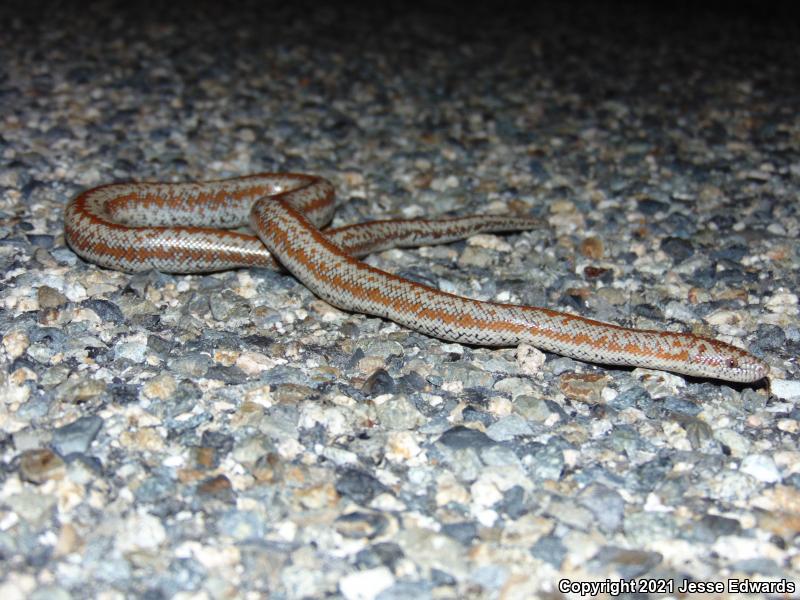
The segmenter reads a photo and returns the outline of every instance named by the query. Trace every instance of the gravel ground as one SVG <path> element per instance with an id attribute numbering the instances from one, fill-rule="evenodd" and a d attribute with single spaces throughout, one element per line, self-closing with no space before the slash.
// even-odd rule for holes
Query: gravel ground
<path id="1" fill-rule="evenodd" d="M 690 11 L 687 4 L 640 12 L 633 3 L 612 8 L 542 5 L 535 16 L 510 3 L 471 13 L 443 1 L 406 11 L 397 3 L 357 10 L 309 4 L 172 5 L 99 2 L 85 5 L 21 3 L 0 7 L 0 336 L 0 598 L 342 598 L 346 599 L 579 597 L 582 590 L 607 596 L 626 581 L 655 597 L 677 595 L 681 586 L 721 584 L 720 598 L 757 582 L 789 595 L 800 580 L 800 390 L 798 301 L 800 153 L 800 51 L 791 15 Z M 370 264 L 469 297 L 552 307 L 626 325 L 693 331 L 746 346 L 771 365 L 770 385 L 738 386 L 637 369 L 607 369 L 526 348 L 483 349 L 438 341 L 385 321 L 333 309 L 285 273 L 246 269 L 203 276 L 112 273 L 81 261 L 64 243 L 62 207 L 77 191 L 109 181 L 214 179 L 261 171 L 320 173 L 336 184 L 340 204 L 335 225 L 391 216 L 511 213 L 541 217 L 541 229 L 507 236 L 480 235 L 460 244 L 374 254 Z M 594 580 L 606 588 L 578 588 Z"/>

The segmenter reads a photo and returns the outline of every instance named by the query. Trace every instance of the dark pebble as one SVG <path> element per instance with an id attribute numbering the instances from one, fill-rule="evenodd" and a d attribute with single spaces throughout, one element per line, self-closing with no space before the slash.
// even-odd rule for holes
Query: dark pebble
<path id="1" fill-rule="evenodd" d="M 584 507 L 590 510 L 595 517 L 598 527 L 606 533 L 612 533 L 621 529 L 623 520 L 625 503 L 621 496 L 616 491 L 601 484 L 592 484 L 580 492 L 579 501 Z"/>
<path id="2" fill-rule="evenodd" d="M 683 427 L 687 434 L 687 438 L 693 449 L 698 450 L 702 448 L 707 442 L 713 439 L 713 430 L 709 424 L 697 418 L 690 418 L 684 422 Z"/>
<path id="3" fill-rule="evenodd" d="M 91 298 L 81 302 L 81 306 L 88 308 L 97 314 L 100 319 L 107 322 L 112 322 L 116 324 L 124 323 L 125 319 L 123 313 L 117 305 L 107 300 Z"/>
<path id="4" fill-rule="evenodd" d="M 490 414 L 473 405 L 468 405 L 462 412 L 462 421 L 466 423 L 477 422 L 482 424 L 487 427 L 495 421 L 495 418 Z"/>
<path id="5" fill-rule="evenodd" d="M 548 535 L 541 538 L 532 546 L 530 551 L 533 556 L 550 564 L 555 568 L 559 569 L 567 553 L 567 550 L 559 538 L 553 535 Z"/>
<path id="6" fill-rule="evenodd" d="M 391 542 L 381 542 L 370 546 L 360 551 L 356 556 L 356 565 L 364 569 L 377 567 L 383 565 L 393 570 L 395 566 L 404 556 L 402 549 L 398 544 Z"/>
<path id="7" fill-rule="evenodd" d="M 385 369 L 379 368 L 370 375 L 361 387 L 361 392 L 368 397 L 373 397 L 394 392 L 395 388 L 395 381 Z"/>
<path id="8" fill-rule="evenodd" d="M 138 401 L 139 393 L 138 386 L 132 384 L 116 383 L 112 383 L 107 389 L 108 392 L 115 404 L 123 405 Z"/>
<path id="9" fill-rule="evenodd" d="M 719 536 L 738 536 L 742 531 L 741 525 L 739 521 L 735 519 L 711 514 L 706 514 L 699 521 L 691 522 L 683 525 L 679 530 L 679 536 L 684 539 L 694 542 L 705 544 L 713 544 Z"/>
<path id="10" fill-rule="evenodd" d="M 335 487 L 336 491 L 341 495 L 349 498 L 358 504 L 365 505 L 378 495 L 389 491 L 389 489 L 370 474 L 353 468 L 342 471 L 336 482 Z"/>
<path id="11" fill-rule="evenodd" d="M 227 500 L 233 500 L 235 495 L 230 480 L 224 475 L 219 475 L 202 481 L 197 487 L 197 494 Z"/>
<path id="12" fill-rule="evenodd" d="M 609 402 L 609 407 L 610 406 L 618 410 L 640 406 L 641 405 L 652 401 L 650 394 L 642 387 L 635 387 L 629 388 L 619 394 Z"/>
<path id="13" fill-rule="evenodd" d="M 666 213 L 669 209 L 669 204 L 667 203 L 651 199 L 644 199 L 637 202 L 637 207 L 640 212 L 647 216 L 653 216 L 659 213 Z"/>
<path id="14" fill-rule="evenodd" d="M 514 485 L 503 494 L 503 498 L 494 506 L 498 511 L 503 513 L 515 520 L 522 516 L 528 512 L 528 508 L 525 502 L 525 491 L 520 485 Z"/>
<path id="15" fill-rule="evenodd" d="M 748 248 L 742 244 L 735 244 L 713 252 L 712 251 L 711 256 L 713 259 L 730 261 L 736 263 L 740 262 L 742 258 L 748 254 Z"/>
<path id="16" fill-rule="evenodd" d="M 135 492 L 135 496 L 138 502 L 155 504 L 175 494 L 175 490 L 176 484 L 166 472 L 156 472 L 141 483 Z"/>
<path id="17" fill-rule="evenodd" d="M 472 522 L 462 522 L 456 523 L 446 524 L 442 526 L 442 533 L 456 540 L 464 546 L 469 546 L 478 536 L 478 529 L 476 524 Z"/>
<path id="18" fill-rule="evenodd" d="M 32 344 L 37 343 L 43 343 L 59 349 L 67 342 L 67 335 L 60 329 L 49 327 L 37 327 L 29 330 L 28 335 L 29 339 Z"/>
<path id="19" fill-rule="evenodd" d="M 745 272 L 740 265 L 725 261 L 722 266 L 726 267 L 723 270 L 719 271 L 719 263 L 717 266 L 717 281 L 723 283 L 728 287 L 734 288 L 741 287 L 750 281 L 755 281 L 752 274 Z"/>
<path id="20" fill-rule="evenodd" d="M 156 408 L 168 417 L 174 417 L 186 412 L 190 412 L 198 399 L 202 397 L 202 392 L 196 384 L 189 380 L 180 380 L 178 383 L 178 388 L 175 392 L 169 403 L 159 403 Z"/>
<path id="21" fill-rule="evenodd" d="M 636 314 L 650 319 L 661 321 L 664 319 L 663 313 L 661 309 L 651 304 L 643 303 L 643 304 L 634 305 L 633 309 Z"/>
<path id="22" fill-rule="evenodd" d="M 211 422 L 214 420 L 212 415 L 206 412 L 202 412 L 187 419 L 181 420 L 172 419 L 172 418 L 166 420 L 165 424 L 169 430 L 169 436 L 171 437 L 184 435 L 188 432 L 191 432 L 201 425 L 207 423 Z"/>
<path id="23" fill-rule="evenodd" d="M 702 410 L 702 407 L 686 398 L 672 395 L 662 398 L 662 402 L 665 409 L 686 415 L 695 416 Z"/>
<path id="24" fill-rule="evenodd" d="M 423 391 L 427 388 L 427 383 L 423 377 L 416 371 L 411 371 L 402 377 L 399 382 L 403 390 L 407 392 L 418 392 Z"/>
<path id="25" fill-rule="evenodd" d="M 437 586 L 444 586 L 451 587 L 456 584 L 456 580 L 453 576 L 448 573 L 436 568 L 431 568 L 431 579 L 433 583 Z"/>
<path id="26" fill-rule="evenodd" d="M 780 326 L 769 324 L 760 324 L 756 332 L 756 339 L 753 345 L 763 351 L 775 351 L 783 348 L 786 343 L 786 336 L 784 331 Z"/>
<path id="27" fill-rule="evenodd" d="M 64 457 L 74 452 L 81 453 L 85 453 L 100 430 L 104 422 L 102 418 L 95 415 L 80 418 L 67 425 L 60 427 L 53 432 L 53 437 L 51 443 L 54 449 Z"/>
<path id="28" fill-rule="evenodd" d="M 736 223 L 736 219 L 733 215 L 729 214 L 716 214 L 709 219 L 710 222 L 716 225 L 719 229 L 724 231 L 729 229 Z"/>
<path id="29" fill-rule="evenodd" d="M 154 352 L 162 358 L 167 356 L 174 345 L 176 341 L 172 340 L 166 339 L 158 335 L 149 335 L 147 339 L 147 345 L 148 349 Z"/>
<path id="30" fill-rule="evenodd" d="M 208 430 L 202 433 L 201 442 L 203 446 L 214 448 L 220 456 L 225 456 L 232 450 L 234 443 L 234 438 L 232 435 L 223 433 L 218 431 L 212 431 Z"/>
<path id="31" fill-rule="evenodd" d="M 84 453 L 72 453 L 66 458 L 66 462 L 69 464 L 81 463 L 86 469 L 98 477 L 105 477 L 105 472 L 101 460 L 96 456 L 89 455 Z"/>
<path id="32" fill-rule="evenodd" d="M 602 484 L 609 488 L 615 489 L 624 487 L 625 483 L 624 478 L 617 474 L 611 472 L 605 468 L 596 464 L 580 470 L 576 471 L 572 476 L 574 480 L 578 485 L 586 487 L 596 483 Z"/>
<path id="33" fill-rule="evenodd" d="M 148 288 L 161 289 L 170 284 L 175 282 L 175 277 L 171 275 L 162 273 L 158 271 L 150 270 L 132 274 L 124 291 L 130 291 L 136 294 L 136 296 L 141 298 L 145 296 Z"/>
<path id="34" fill-rule="evenodd" d="M 346 364 L 348 369 L 352 369 L 356 368 L 358 364 L 365 356 L 363 349 L 357 348 L 348 359 Z"/>
<path id="35" fill-rule="evenodd" d="M 672 258 L 675 263 L 680 263 L 691 257 L 694 253 L 693 245 L 688 241 L 680 238 L 672 237 L 668 237 L 661 242 L 660 249 Z"/>
<path id="36" fill-rule="evenodd" d="M 546 181 L 550 179 L 550 175 L 543 163 L 537 159 L 531 159 L 528 163 L 528 169 L 532 176 L 540 182 Z"/>
<path id="37" fill-rule="evenodd" d="M 160 331 L 165 328 L 162 325 L 160 315 L 154 314 L 139 314 L 130 316 L 130 325 L 132 329 L 144 329 L 150 331 Z"/>
<path id="38" fill-rule="evenodd" d="M 684 213 L 674 212 L 668 215 L 662 224 L 667 231 L 680 238 L 687 238 L 693 235 L 696 231 L 696 222 Z"/>
<path id="39" fill-rule="evenodd" d="M 672 459 L 667 456 L 660 456 L 639 466 L 636 470 L 629 473 L 627 479 L 627 486 L 634 490 L 644 493 L 650 492 L 665 479 L 668 473 L 672 470 L 673 464 Z"/>
<path id="40" fill-rule="evenodd" d="M 783 478 L 782 482 L 784 485 L 791 486 L 800 491 L 800 473 L 794 473 L 784 478 Z"/>
<path id="41" fill-rule="evenodd" d="M 205 372 L 204 378 L 211 379 L 234 385 L 244 383 L 247 379 L 247 377 L 243 371 L 238 367 L 234 365 L 229 366 L 213 365 Z"/>
<path id="42" fill-rule="evenodd" d="M 54 239 L 53 235 L 45 234 L 28 234 L 27 237 L 29 242 L 35 247 L 49 249 L 53 247 Z"/>
<path id="43" fill-rule="evenodd" d="M 495 445 L 496 443 L 484 433 L 480 431 L 462 426 L 456 426 L 444 432 L 438 440 L 438 442 L 454 450 L 469 448 L 480 449 Z"/>

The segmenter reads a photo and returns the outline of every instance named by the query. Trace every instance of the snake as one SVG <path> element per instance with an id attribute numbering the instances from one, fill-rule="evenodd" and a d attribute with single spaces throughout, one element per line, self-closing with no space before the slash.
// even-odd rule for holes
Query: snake
<path id="1" fill-rule="evenodd" d="M 768 364 L 740 347 L 693 333 L 630 328 L 542 307 L 483 301 L 455 295 L 374 267 L 360 259 L 383 249 L 445 243 L 480 233 L 520 231 L 537 227 L 541 222 L 531 217 L 491 215 L 429 219 L 389 219 L 325 229 L 335 211 L 334 186 L 321 176 L 299 173 L 261 173 L 236 178 L 202 182 L 158 183 L 141 182 L 104 184 L 81 192 L 67 203 L 64 216 L 65 240 L 78 256 L 102 267 L 129 272 L 153 270 L 172 273 L 202 273 L 249 267 L 284 268 L 322 300 L 343 310 L 377 316 L 438 339 L 472 345 L 494 347 L 530 345 L 542 350 L 596 364 L 656 369 L 699 378 L 742 383 L 758 382 L 769 374 Z"/>

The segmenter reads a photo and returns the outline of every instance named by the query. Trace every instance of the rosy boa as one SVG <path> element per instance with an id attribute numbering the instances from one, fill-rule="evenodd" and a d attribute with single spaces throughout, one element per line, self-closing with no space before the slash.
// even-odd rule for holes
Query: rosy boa
<path id="1" fill-rule="evenodd" d="M 627 328 L 545 308 L 479 301 L 454 295 L 380 270 L 357 259 L 362 255 L 391 247 L 443 243 L 478 233 L 530 229 L 538 223 L 535 219 L 488 216 L 435 220 L 389 220 L 319 231 L 331 219 L 334 208 L 334 187 L 325 179 L 310 175 L 267 173 L 219 181 L 172 184 L 137 183 L 104 185 L 82 192 L 68 204 L 65 213 L 65 233 L 68 243 L 81 257 L 108 268 L 127 271 L 154 269 L 177 273 L 205 272 L 251 266 L 275 266 L 273 256 L 316 295 L 338 308 L 382 317 L 442 340 L 489 346 L 511 346 L 527 343 L 541 349 L 593 363 L 647 367 L 700 377 L 739 382 L 755 382 L 767 376 L 768 364 L 736 346 L 693 334 Z M 258 237 L 230 230 L 249 224 Z"/>

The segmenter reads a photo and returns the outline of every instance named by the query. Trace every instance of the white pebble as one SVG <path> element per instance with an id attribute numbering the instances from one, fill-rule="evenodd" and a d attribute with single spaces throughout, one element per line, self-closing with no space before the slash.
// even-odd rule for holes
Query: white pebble
<path id="1" fill-rule="evenodd" d="M 775 313 L 796 315 L 798 312 L 798 296 L 790 291 L 783 289 L 779 289 L 778 291 L 765 301 L 764 306 L 770 311 Z"/>
<path id="2" fill-rule="evenodd" d="M 771 379 L 770 382 L 770 391 L 777 397 L 785 400 L 794 401 L 800 401 L 800 381 L 795 380 Z"/>
<path id="3" fill-rule="evenodd" d="M 767 483 L 773 483 L 781 480 L 780 473 L 772 458 L 762 454 L 755 454 L 745 457 L 741 464 L 740 470 L 752 476 L 758 480 Z"/>
<path id="4" fill-rule="evenodd" d="M 377 568 L 359 571 L 343 577 L 339 582 L 339 587 L 342 594 L 347 600 L 371 600 L 384 590 L 393 585 L 395 580 L 390 570 L 386 567 L 377 567 Z"/>
<path id="5" fill-rule="evenodd" d="M 140 515 L 136 514 L 126 520 L 116 538 L 117 547 L 122 553 L 131 552 L 144 549 L 156 549 L 166 538 L 166 533 L 164 528 L 159 519 L 151 515 L 147 514 Z"/>

